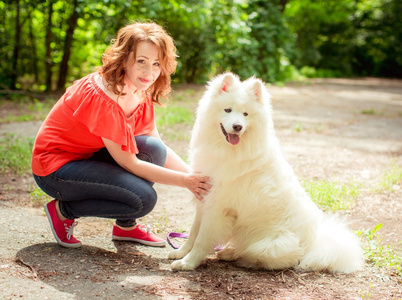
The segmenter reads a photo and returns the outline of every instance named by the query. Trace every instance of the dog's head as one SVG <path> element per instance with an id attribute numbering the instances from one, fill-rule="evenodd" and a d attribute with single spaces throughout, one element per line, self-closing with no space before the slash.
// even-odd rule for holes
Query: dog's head
<path id="1" fill-rule="evenodd" d="M 238 145 L 249 133 L 250 129 L 260 126 L 264 126 L 266 116 L 263 112 L 265 109 L 265 101 L 267 97 L 264 85 L 260 80 L 253 77 L 241 82 L 237 76 L 231 73 L 226 73 L 218 76 L 209 83 L 209 90 L 210 94 L 209 99 L 209 109 L 217 116 L 214 124 L 221 133 L 221 136 L 225 138 L 227 143 L 234 146 Z"/>

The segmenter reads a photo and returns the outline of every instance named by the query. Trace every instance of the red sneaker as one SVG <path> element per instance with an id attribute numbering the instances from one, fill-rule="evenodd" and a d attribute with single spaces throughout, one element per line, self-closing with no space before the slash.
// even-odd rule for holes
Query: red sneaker
<path id="1" fill-rule="evenodd" d="M 49 202 L 45 207 L 45 211 L 49 221 L 52 232 L 58 244 L 64 247 L 71 248 L 75 248 L 79 247 L 83 244 L 73 236 L 73 230 L 77 223 L 73 220 L 65 219 L 67 220 L 62 221 L 58 218 L 55 204 L 56 200 Z"/>
<path id="2" fill-rule="evenodd" d="M 130 230 L 124 230 L 120 228 L 114 224 L 113 228 L 112 239 L 120 241 L 131 241 L 140 243 L 146 245 L 151 246 L 162 247 L 166 245 L 165 241 L 155 235 L 146 227 L 142 225 L 138 224 L 134 229 Z"/>

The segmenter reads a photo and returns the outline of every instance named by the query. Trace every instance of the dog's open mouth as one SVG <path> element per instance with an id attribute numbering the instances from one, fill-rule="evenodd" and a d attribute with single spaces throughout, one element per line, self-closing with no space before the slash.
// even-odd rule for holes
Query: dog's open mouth
<path id="1" fill-rule="evenodd" d="M 223 126 L 222 123 L 220 123 L 221 129 L 226 138 L 226 139 L 229 143 L 233 145 L 237 145 L 240 141 L 240 139 L 239 135 L 235 134 L 227 133 L 227 132 Z"/>

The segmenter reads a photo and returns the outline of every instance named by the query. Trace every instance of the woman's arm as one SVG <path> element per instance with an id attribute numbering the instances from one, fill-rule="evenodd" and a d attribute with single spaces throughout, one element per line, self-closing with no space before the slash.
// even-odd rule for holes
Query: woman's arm
<path id="1" fill-rule="evenodd" d="M 137 155 L 121 150 L 121 145 L 107 139 L 103 138 L 102 139 L 107 149 L 113 158 L 121 167 L 134 174 L 149 181 L 164 184 L 188 188 L 199 200 L 202 200 L 203 196 L 207 194 L 211 186 L 208 182 L 209 178 L 205 176 L 196 175 L 178 171 L 173 169 L 164 168 L 139 159 L 135 156 Z"/>

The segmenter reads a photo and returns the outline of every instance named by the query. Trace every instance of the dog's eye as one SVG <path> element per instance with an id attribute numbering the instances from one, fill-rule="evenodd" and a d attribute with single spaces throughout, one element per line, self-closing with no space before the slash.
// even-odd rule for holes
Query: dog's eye
<path id="1" fill-rule="evenodd" d="M 248 113 L 246 112 L 243 113 L 244 116 L 248 116 Z"/>
<path id="2" fill-rule="evenodd" d="M 232 109 L 231 108 L 227 108 L 223 110 L 227 113 L 231 113 L 232 111 Z"/>

